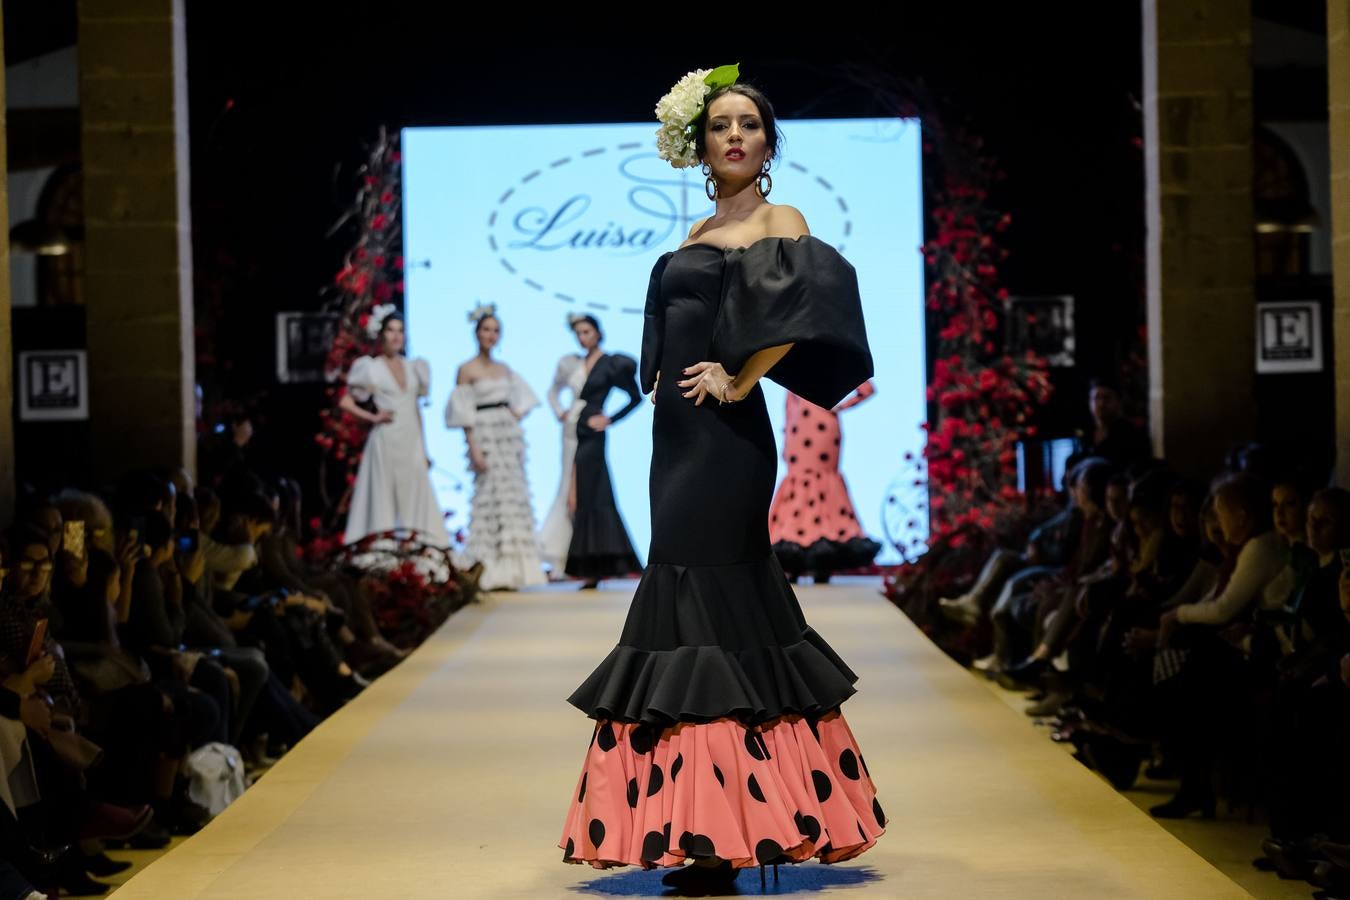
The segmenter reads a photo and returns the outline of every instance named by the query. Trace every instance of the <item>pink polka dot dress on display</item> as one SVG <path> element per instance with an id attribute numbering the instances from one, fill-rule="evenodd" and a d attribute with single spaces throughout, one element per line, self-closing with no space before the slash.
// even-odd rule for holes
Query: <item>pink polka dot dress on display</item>
<path id="1" fill-rule="evenodd" d="M 788 469 L 775 494 L 769 513 L 769 534 L 776 556 L 791 576 L 806 571 L 821 577 L 837 571 L 869 567 L 881 545 L 865 535 L 859 522 L 844 478 L 839 467 L 842 447 L 839 412 L 816 405 L 791 392 L 786 399 L 785 443 L 782 456 Z M 875 391 L 870 381 L 860 385 L 854 402 L 867 398 Z"/>

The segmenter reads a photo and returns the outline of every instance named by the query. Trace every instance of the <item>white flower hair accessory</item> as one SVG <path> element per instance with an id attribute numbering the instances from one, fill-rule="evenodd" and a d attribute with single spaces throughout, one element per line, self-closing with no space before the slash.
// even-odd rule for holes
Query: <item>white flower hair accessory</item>
<path id="1" fill-rule="evenodd" d="M 585 321 L 588 317 L 584 314 L 576 313 L 569 313 L 567 317 L 568 327 L 573 328 L 578 324 Z"/>
<path id="2" fill-rule="evenodd" d="M 496 316 L 496 307 L 495 303 L 483 303 L 479 302 L 468 314 L 468 321 L 475 324 L 479 323 L 484 318 Z"/>
<path id="3" fill-rule="evenodd" d="M 373 340 L 379 336 L 386 318 L 397 311 L 397 307 L 393 304 L 383 304 L 373 307 L 367 320 L 366 329 L 368 337 Z"/>
<path id="4" fill-rule="evenodd" d="M 739 76 L 739 63 L 710 69 L 700 69 L 687 73 L 656 103 L 655 114 L 662 126 L 656 131 L 658 155 L 677 169 L 698 165 L 694 124 L 703 113 L 707 96 L 716 89 L 734 84 Z"/>

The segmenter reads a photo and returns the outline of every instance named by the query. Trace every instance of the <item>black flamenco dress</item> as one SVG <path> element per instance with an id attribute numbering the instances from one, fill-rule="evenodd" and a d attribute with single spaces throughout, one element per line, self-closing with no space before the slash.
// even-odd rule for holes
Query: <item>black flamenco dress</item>
<path id="1" fill-rule="evenodd" d="M 670 866 L 713 855 L 740 867 L 817 858 L 827 863 L 853 858 L 873 845 L 887 822 L 862 755 L 839 707 L 854 691 L 855 673 L 809 625 L 769 544 L 768 513 L 776 472 L 776 446 L 762 391 L 757 385 L 742 401 L 721 406 L 710 398 L 701 407 L 681 396 L 682 369 L 702 360 L 718 361 L 733 374 L 758 350 L 787 343 L 795 345 L 767 376 L 827 409 L 873 375 L 854 269 L 832 247 L 809 235 L 796 239 L 764 238 L 742 249 L 693 244 L 659 258 L 652 273 L 646 303 L 641 365 L 642 389 L 656 388 L 650 480 L 652 535 L 649 557 L 617 645 L 568 700 L 596 722 L 559 843 L 565 861 L 603 868 L 614 865 Z"/>
<path id="2" fill-rule="evenodd" d="M 608 353 L 594 363 L 579 394 L 585 405 L 577 421 L 577 447 L 574 459 L 576 506 L 572 521 L 572 535 L 565 566 L 566 574 L 590 580 L 626 575 L 639 571 L 641 567 L 616 503 L 606 457 L 606 431 L 595 431 L 586 423 L 592 415 L 603 414 L 605 400 L 614 388 L 628 394 L 629 402 L 611 417 L 611 426 L 630 414 L 643 400 L 636 381 L 637 364 L 630 356 Z"/>

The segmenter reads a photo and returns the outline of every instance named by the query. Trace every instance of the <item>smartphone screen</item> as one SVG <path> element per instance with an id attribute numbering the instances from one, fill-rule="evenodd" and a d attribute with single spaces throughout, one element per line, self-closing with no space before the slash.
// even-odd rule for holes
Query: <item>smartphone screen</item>
<path id="1" fill-rule="evenodd" d="M 68 520 L 64 524 L 62 547 L 67 554 L 81 559 L 85 554 L 86 528 L 85 522 L 78 520 Z"/>
<path id="2" fill-rule="evenodd" d="M 48 620 L 44 618 L 37 621 L 29 646 L 26 665 L 30 666 L 42 655 L 45 642 Z"/>

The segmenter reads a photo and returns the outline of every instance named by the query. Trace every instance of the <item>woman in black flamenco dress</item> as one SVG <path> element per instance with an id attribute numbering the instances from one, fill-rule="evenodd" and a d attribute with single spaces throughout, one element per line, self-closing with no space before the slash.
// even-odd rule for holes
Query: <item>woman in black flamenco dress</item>
<path id="1" fill-rule="evenodd" d="M 698 148 L 717 188 L 717 212 L 692 228 L 686 243 L 656 261 L 647 293 L 640 376 L 655 405 L 650 483 L 652 535 L 649 557 L 617 645 L 568 700 L 596 722 L 559 843 L 565 861 L 592 865 L 689 866 L 665 876 L 666 883 L 699 893 L 727 885 L 745 867 L 817 858 L 828 863 L 853 858 L 874 845 L 886 822 L 862 754 L 839 708 L 854 691 L 855 673 L 806 622 L 768 539 L 768 513 L 776 471 L 776 443 L 758 379 L 765 374 L 816 404 L 829 408 L 873 374 L 854 270 L 832 247 L 811 236 L 798 210 L 765 202 L 765 174 L 778 140 L 771 107 L 759 92 L 739 84 L 710 93 Z"/>
<path id="2" fill-rule="evenodd" d="M 572 486 L 573 495 L 572 534 L 565 566 L 566 574 L 584 579 L 583 587 L 594 588 L 601 578 L 629 575 L 641 568 L 616 503 L 606 456 L 606 430 L 631 413 L 642 401 L 636 380 L 637 364 L 631 357 L 621 354 L 602 354 L 593 364 L 580 391 L 580 398 L 586 403 L 576 425 L 577 439 Z M 628 394 L 629 402 L 610 417 L 604 413 L 604 402 L 614 388 Z M 598 329 L 598 322 L 588 316 L 588 320 Z"/>

